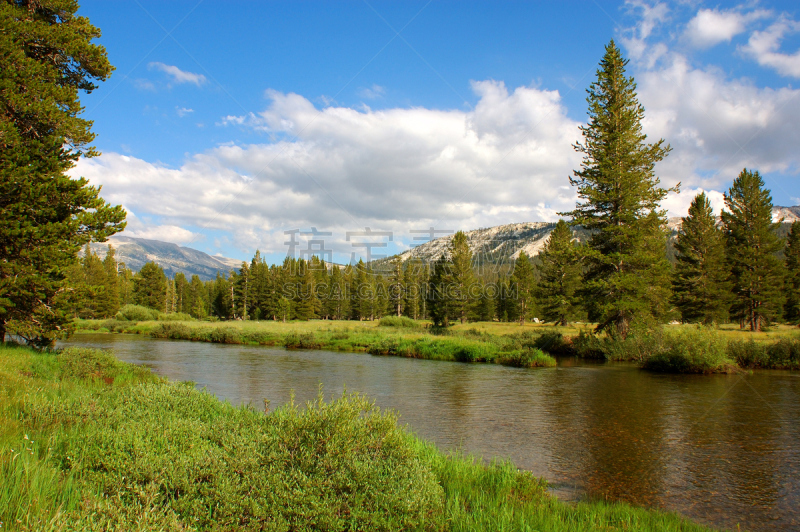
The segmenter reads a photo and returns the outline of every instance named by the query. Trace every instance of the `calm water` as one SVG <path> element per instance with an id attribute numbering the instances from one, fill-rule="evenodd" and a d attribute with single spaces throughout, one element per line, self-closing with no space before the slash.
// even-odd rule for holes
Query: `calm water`
<path id="1" fill-rule="evenodd" d="M 315 398 L 321 382 L 328 398 L 345 390 L 365 393 L 381 407 L 394 409 L 415 433 L 445 449 L 460 448 L 484 457 L 503 457 L 547 480 L 561 499 L 604 497 L 672 510 L 717 527 L 757 530 L 800 530 L 800 372 L 766 372 L 743 376 L 679 376 L 648 373 L 626 364 L 594 364 L 564 359 L 556 369 L 520 369 L 491 365 L 453 363 L 319 351 L 302 351 L 161 340 L 122 335 L 79 335 L 68 343 L 112 349 L 122 360 L 145 365 L 172 379 L 193 381 L 212 393 L 235 404 L 248 403 L 263 409 L 263 398 L 270 399 L 272 408 L 287 402 L 292 389 L 300 402 Z"/>

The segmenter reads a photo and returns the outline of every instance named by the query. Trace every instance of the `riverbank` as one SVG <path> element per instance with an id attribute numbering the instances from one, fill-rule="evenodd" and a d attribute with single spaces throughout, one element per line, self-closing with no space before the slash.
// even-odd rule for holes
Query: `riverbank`
<path id="1" fill-rule="evenodd" d="M 212 529 L 271 530 L 302 529 L 437 530 L 709 530 L 678 516 L 614 503 L 581 503 L 569 506 L 548 495 L 544 482 L 503 462 L 487 466 L 469 457 L 446 455 L 398 427 L 393 415 L 378 411 L 366 399 L 353 395 L 328 403 L 319 400 L 302 408 L 290 405 L 266 414 L 251 408 L 236 408 L 190 386 L 158 378 L 142 368 L 122 363 L 109 354 L 88 349 L 68 348 L 57 355 L 2 345 L 0 349 L 0 382 L 2 413 L 0 420 L 0 518 L 3 530 L 207 530 Z"/>
<path id="2" fill-rule="evenodd" d="M 645 369 L 662 372 L 683 373 L 735 373 L 751 369 L 800 369 L 800 331 L 797 327 L 778 326 L 767 332 L 750 333 L 728 325 L 713 329 L 687 325 L 666 325 L 651 331 L 634 333 L 625 341 L 592 335 L 592 324 L 578 324 L 566 327 L 538 324 L 514 324 L 491 322 L 460 324 L 434 334 L 425 323 L 404 318 L 391 317 L 372 322 L 327 321 L 321 320 L 304 322 L 240 321 L 226 322 L 172 321 L 82 320 L 76 322 L 78 331 L 144 334 L 152 337 L 231 344 L 280 346 L 289 348 L 320 349 L 449 361 L 496 363 L 521 367 L 547 367 L 556 365 L 554 356 L 573 356 L 635 362 Z"/>

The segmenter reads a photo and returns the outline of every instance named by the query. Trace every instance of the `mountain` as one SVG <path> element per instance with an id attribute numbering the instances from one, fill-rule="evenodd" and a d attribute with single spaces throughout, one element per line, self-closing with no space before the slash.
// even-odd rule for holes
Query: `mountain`
<path id="1" fill-rule="evenodd" d="M 213 280 L 218 272 L 226 275 L 231 269 L 240 269 L 242 261 L 219 256 L 212 256 L 198 250 L 160 241 L 136 238 L 119 235 L 114 235 L 105 243 L 90 243 L 91 250 L 102 259 L 106 256 L 109 243 L 114 248 L 117 255 L 117 260 L 124 262 L 127 267 L 136 273 L 146 262 L 155 262 L 161 266 L 168 277 L 173 277 L 175 273 L 182 272 L 189 278 L 194 274 L 198 275 L 201 280 Z"/>
<path id="2" fill-rule="evenodd" d="M 480 263 L 500 263 L 516 259 L 523 249 L 530 258 L 539 255 L 556 223 L 536 222 L 503 225 L 465 232 L 471 251 Z M 453 235 L 447 235 L 407 250 L 398 256 L 404 261 L 413 258 L 428 262 L 435 261 L 449 248 Z M 784 224 L 778 231 L 779 236 L 785 237 L 792 221 L 800 221 L 800 206 L 785 207 L 776 205 L 773 209 L 773 220 L 784 218 Z M 667 226 L 670 231 L 670 244 L 674 239 L 682 224 L 682 217 L 668 218 Z M 585 242 L 589 232 L 579 227 L 573 229 L 574 237 L 580 242 Z M 668 255 L 670 256 L 675 253 L 669 246 Z M 390 258 L 382 261 L 388 262 Z"/>
<path id="3" fill-rule="evenodd" d="M 530 258 L 539 254 L 556 224 L 549 222 L 528 222 L 502 225 L 465 232 L 472 255 L 478 263 L 491 264 L 497 264 L 515 260 L 523 250 Z M 440 257 L 449 249 L 453 235 L 448 235 L 425 243 L 403 252 L 398 256 L 404 261 L 413 258 L 428 262 L 436 261 Z M 585 241 L 587 234 L 583 229 L 577 228 L 572 231 L 579 242 Z"/>

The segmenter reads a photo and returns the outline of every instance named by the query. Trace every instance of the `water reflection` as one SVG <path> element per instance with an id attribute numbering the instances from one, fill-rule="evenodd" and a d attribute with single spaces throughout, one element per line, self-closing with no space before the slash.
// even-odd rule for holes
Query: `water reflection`
<path id="1" fill-rule="evenodd" d="M 665 508 L 720 527 L 759 530 L 800 529 L 800 373 L 774 372 L 740 376 L 676 376 L 647 373 L 625 364 L 599 364 L 563 359 L 556 368 L 534 370 L 315 351 L 302 351 L 169 341 L 120 335 L 80 335 L 70 342 L 113 349 L 121 359 L 145 365 L 173 379 L 188 380 L 235 404 L 251 403 L 260 410 L 266 397 L 274 408 L 286 402 L 292 389 L 300 402 L 315 398 L 321 382 L 327 397 L 338 396 L 345 389 L 369 395 L 380 407 L 394 409 L 415 432 L 445 449 L 460 448 L 482 456 L 508 458 L 520 467 L 548 479 L 561 498 L 600 497 Z"/>

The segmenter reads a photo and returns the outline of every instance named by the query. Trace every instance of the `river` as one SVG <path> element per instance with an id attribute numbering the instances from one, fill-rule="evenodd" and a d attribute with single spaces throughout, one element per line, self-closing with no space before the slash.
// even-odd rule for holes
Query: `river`
<path id="1" fill-rule="evenodd" d="M 416 434 L 446 450 L 459 448 L 482 457 L 508 459 L 550 482 L 553 492 L 562 499 L 605 498 L 671 510 L 715 527 L 755 530 L 800 530 L 800 372 L 769 371 L 743 375 L 694 376 L 654 374 L 624 363 L 596 363 L 562 358 L 556 368 L 522 369 L 484 364 L 468 364 L 342 353 L 171 341 L 128 335 L 81 334 L 64 343 L 110 349 L 122 360 L 150 367 L 155 372 L 175 380 L 191 381 L 233 404 L 250 403 L 260 409 L 268 398 L 272 409 L 287 402 L 293 390 L 299 403 L 316 398 L 320 382 L 328 399 L 345 391 L 364 393 L 384 409 L 393 409 Z"/>

